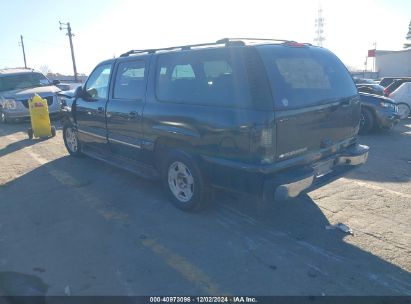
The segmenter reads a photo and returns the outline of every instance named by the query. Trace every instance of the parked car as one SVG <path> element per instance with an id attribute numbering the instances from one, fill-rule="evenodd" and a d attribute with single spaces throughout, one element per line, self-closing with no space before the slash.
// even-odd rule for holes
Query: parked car
<path id="1" fill-rule="evenodd" d="M 407 82 L 411 82 L 411 79 L 396 79 L 388 86 L 384 89 L 384 95 L 387 96 L 388 96 L 401 86 L 402 84 Z"/>
<path id="2" fill-rule="evenodd" d="M 377 95 L 384 95 L 384 87 L 383 87 L 375 82 L 374 80 L 370 79 L 366 79 L 354 77 L 355 78 L 353 78 L 359 92 L 362 92 Z"/>
<path id="3" fill-rule="evenodd" d="M 80 83 L 60 83 L 56 85 L 61 91 L 68 91 L 75 90 L 77 87 L 83 85 Z"/>
<path id="4" fill-rule="evenodd" d="M 61 110 L 61 103 L 57 93 L 61 90 L 54 86 L 59 83 L 58 81 L 52 82 L 50 81 L 41 73 L 31 69 L 4 69 L 0 71 L 0 122 L 4 123 L 9 121 L 27 118 L 30 116 L 28 106 L 28 100 L 36 94 L 47 100 L 50 115 L 58 115 Z"/>
<path id="5" fill-rule="evenodd" d="M 361 100 L 361 108 L 360 129 L 360 133 L 367 133 L 372 130 L 379 129 L 391 129 L 399 122 L 400 116 L 398 112 L 398 108 L 394 100 L 387 98 L 382 96 L 365 93 L 359 93 Z"/>
<path id="6" fill-rule="evenodd" d="M 389 86 L 390 84 L 396 80 L 403 79 L 407 79 L 411 80 L 411 77 L 385 77 L 380 80 L 379 85 L 383 86 L 385 88 Z"/>
<path id="7" fill-rule="evenodd" d="M 75 97 L 64 109 L 63 136 L 68 152 L 73 156 L 88 155 L 147 177 L 160 179 L 174 204 L 182 210 L 197 210 L 206 205 L 209 186 L 213 186 L 260 195 L 267 200 L 294 197 L 334 180 L 367 161 L 369 147 L 358 144 L 357 137 L 360 118 L 360 98 L 350 75 L 340 60 L 327 49 L 294 42 L 267 40 L 224 39 L 213 43 L 128 52 L 117 58 L 104 61 L 95 68 L 84 85 L 76 90 Z"/>
<path id="8" fill-rule="evenodd" d="M 405 82 L 393 92 L 389 95 L 389 97 L 395 100 L 398 105 L 398 111 L 401 119 L 405 119 L 409 117 L 411 112 L 411 82 Z"/>

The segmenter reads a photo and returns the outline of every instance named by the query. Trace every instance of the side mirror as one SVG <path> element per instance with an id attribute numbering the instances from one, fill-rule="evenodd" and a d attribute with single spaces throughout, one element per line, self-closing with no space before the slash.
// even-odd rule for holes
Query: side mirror
<path id="1" fill-rule="evenodd" d="M 57 85 L 61 83 L 60 82 L 59 80 L 53 80 L 52 83 L 53 85 Z"/>
<path id="2" fill-rule="evenodd" d="M 75 90 L 74 93 L 74 97 L 77 98 L 82 98 L 84 95 L 84 90 L 82 86 L 78 86 Z"/>

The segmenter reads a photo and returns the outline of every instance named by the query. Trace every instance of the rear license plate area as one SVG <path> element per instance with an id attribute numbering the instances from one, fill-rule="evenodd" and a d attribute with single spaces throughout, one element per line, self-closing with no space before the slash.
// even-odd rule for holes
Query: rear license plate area
<path id="1" fill-rule="evenodd" d="M 328 160 L 319 162 L 315 164 L 314 164 L 313 168 L 315 173 L 315 177 L 318 178 L 328 174 L 331 173 L 334 165 L 334 159 L 330 159 Z"/>

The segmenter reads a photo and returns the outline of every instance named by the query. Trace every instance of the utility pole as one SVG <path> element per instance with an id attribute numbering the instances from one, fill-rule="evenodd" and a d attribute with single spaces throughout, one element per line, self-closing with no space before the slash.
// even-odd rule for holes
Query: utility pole
<path id="1" fill-rule="evenodd" d="M 24 63 L 25 68 L 27 69 L 26 58 L 24 45 L 23 41 L 23 37 L 22 35 L 20 36 L 21 40 L 21 44 L 23 53 Z"/>
<path id="2" fill-rule="evenodd" d="M 67 29 L 67 34 L 66 34 L 69 38 L 70 45 L 71 51 L 72 60 L 74 73 L 74 81 L 77 82 L 78 82 L 76 65 L 73 45 L 72 38 L 74 35 L 71 31 L 71 27 L 69 22 L 65 23 L 63 23 L 59 21 L 60 26 L 60 30 L 63 30 Z"/>
<path id="3" fill-rule="evenodd" d="M 376 54 L 377 42 L 374 42 L 373 47 L 374 45 L 374 51 L 373 66 L 373 72 L 376 72 Z"/>

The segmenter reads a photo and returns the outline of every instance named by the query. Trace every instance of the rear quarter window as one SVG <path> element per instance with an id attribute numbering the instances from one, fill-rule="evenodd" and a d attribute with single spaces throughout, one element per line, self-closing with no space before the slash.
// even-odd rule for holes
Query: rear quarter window
<path id="1" fill-rule="evenodd" d="M 356 95 L 357 90 L 351 76 L 345 67 L 337 57 L 325 49 L 306 47 L 299 48 L 282 46 L 260 46 L 258 49 L 264 63 L 265 67 L 271 86 L 275 109 L 282 110 L 294 109 L 321 104 Z"/>

